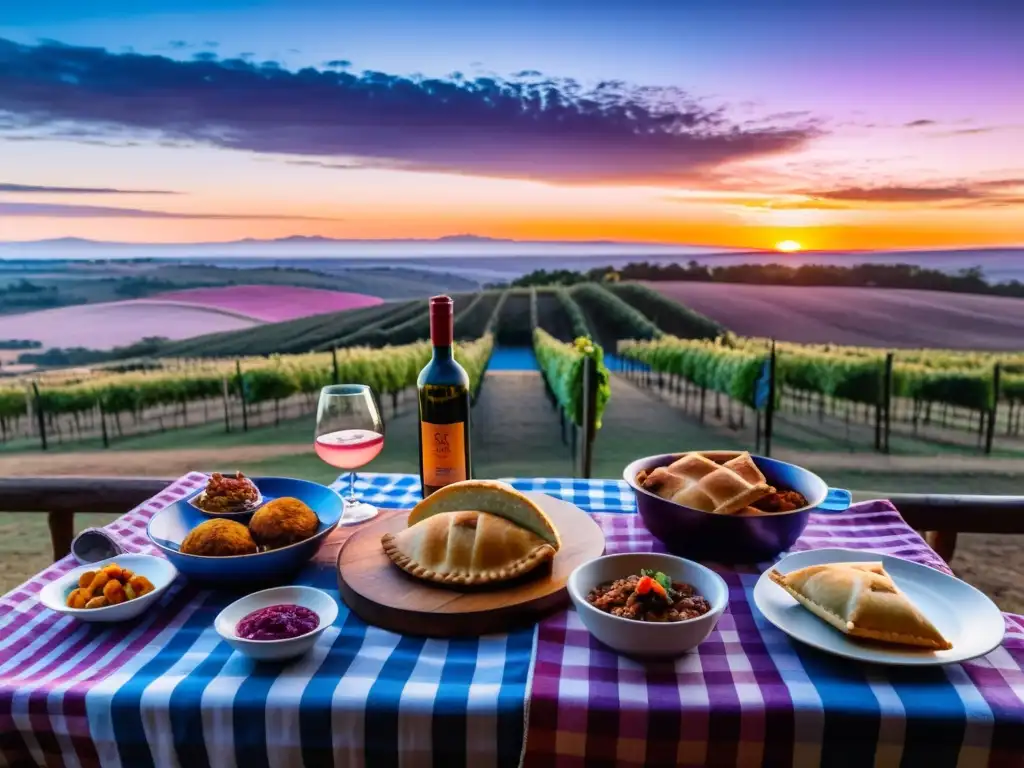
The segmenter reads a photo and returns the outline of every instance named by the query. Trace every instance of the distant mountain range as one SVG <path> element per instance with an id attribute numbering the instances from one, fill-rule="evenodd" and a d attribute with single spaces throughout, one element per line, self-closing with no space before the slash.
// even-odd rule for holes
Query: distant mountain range
<path id="1" fill-rule="evenodd" d="M 435 243 L 486 244 L 577 245 L 606 246 L 610 245 L 664 247 L 686 247 L 667 244 L 611 241 L 607 240 L 569 241 L 521 240 L 488 237 L 471 234 L 457 234 L 433 238 L 379 239 L 354 239 L 296 235 L 270 239 L 248 238 L 233 241 L 160 243 L 138 243 L 119 241 L 102 241 L 73 237 L 56 238 L 30 241 L 0 241 L 0 245 L 37 248 L 38 247 L 185 247 L 189 246 L 216 247 L 220 246 L 290 244 L 310 245 L 323 244 L 424 244 Z"/>

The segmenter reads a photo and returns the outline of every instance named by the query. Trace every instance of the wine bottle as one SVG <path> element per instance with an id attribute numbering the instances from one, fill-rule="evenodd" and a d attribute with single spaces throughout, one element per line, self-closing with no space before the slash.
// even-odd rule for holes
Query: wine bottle
<path id="1" fill-rule="evenodd" d="M 470 411 L 469 376 L 453 356 L 453 300 L 447 296 L 435 296 L 430 299 L 429 310 L 432 357 L 419 374 L 417 381 L 419 408 L 419 440 L 420 474 L 424 497 L 449 484 L 471 478 Z"/>

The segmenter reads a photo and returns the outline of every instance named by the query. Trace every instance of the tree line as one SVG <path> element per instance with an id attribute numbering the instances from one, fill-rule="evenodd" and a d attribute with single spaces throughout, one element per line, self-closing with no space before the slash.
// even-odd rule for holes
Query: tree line
<path id="1" fill-rule="evenodd" d="M 662 264 L 646 262 L 631 263 L 619 268 L 608 266 L 585 271 L 559 270 L 535 270 L 511 282 L 513 287 L 526 287 L 550 285 L 573 285 L 577 283 L 628 280 L 667 281 L 688 281 L 806 286 L 835 286 L 897 288 L 998 295 L 1024 298 L 1024 283 L 1018 280 L 996 283 L 987 282 L 980 267 L 967 268 L 953 274 L 909 264 L 858 264 L 849 266 L 813 265 L 790 266 L 781 264 L 744 264 L 713 266 L 692 260 L 685 264 L 679 263 Z"/>

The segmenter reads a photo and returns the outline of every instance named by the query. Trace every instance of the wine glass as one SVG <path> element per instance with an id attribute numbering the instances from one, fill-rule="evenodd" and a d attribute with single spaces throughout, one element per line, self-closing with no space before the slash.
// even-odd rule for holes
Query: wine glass
<path id="1" fill-rule="evenodd" d="M 344 507 L 341 525 L 352 525 L 374 518 L 378 513 L 377 508 L 356 498 L 354 490 L 357 469 L 366 465 L 381 452 L 384 442 L 384 425 L 377 399 L 369 386 L 356 384 L 343 384 L 324 387 L 320 392 L 314 445 L 317 455 L 329 465 L 350 471 L 348 493 L 343 497 Z"/>

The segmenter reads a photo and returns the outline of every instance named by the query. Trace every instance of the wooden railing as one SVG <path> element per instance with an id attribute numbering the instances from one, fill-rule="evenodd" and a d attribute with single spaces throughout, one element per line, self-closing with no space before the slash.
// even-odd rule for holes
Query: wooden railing
<path id="1" fill-rule="evenodd" d="M 74 513 L 123 513 L 154 496 L 172 482 L 173 478 L 73 477 L 0 477 L 0 512 L 47 513 L 54 559 L 60 559 L 69 552 L 74 533 Z M 924 532 L 931 546 L 948 562 L 953 558 L 958 533 L 1024 534 L 1024 496 L 887 494 L 911 527 Z M 855 493 L 856 499 L 877 498 L 879 494 Z"/>

